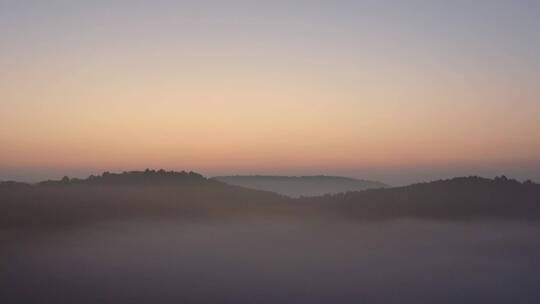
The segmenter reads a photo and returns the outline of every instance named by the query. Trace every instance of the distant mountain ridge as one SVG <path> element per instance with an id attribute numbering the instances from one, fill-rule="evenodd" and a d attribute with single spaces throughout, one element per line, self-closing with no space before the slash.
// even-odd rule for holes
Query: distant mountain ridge
<path id="1" fill-rule="evenodd" d="M 369 189 L 386 188 L 388 186 L 380 182 L 367 180 L 363 180 L 346 177 L 321 175 L 313 176 L 278 176 L 256 175 L 237 175 L 233 176 L 218 176 L 211 178 L 231 185 L 241 186 L 247 188 L 274 192 L 292 197 L 311 196 L 318 196 L 326 194 L 331 194 L 354 191 L 361 191 Z"/>
<path id="2" fill-rule="evenodd" d="M 147 170 L 118 173 L 106 173 L 85 179 L 74 179 L 66 178 L 34 184 L 11 182 L 0 182 L 0 229 L 21 229 L 61 227 L 68 225 L 80 225 L 109 220 L 141 218 L 163 218 L 174 220 L 205 219 L 240 219 L 277 217 L 301 220 L 314 219 L 385 220 L 405 218 L 456 220 L 540 220 L 540 185 L 529 181 L 521 182 L 503 177 L 492 179 L 477 177 L 463 177 L 417 184 L 403 187 L 373 189 L 312 197 L 292 198 L 271 192 L 231 185 L 191 172 L 180 172 Z"/>

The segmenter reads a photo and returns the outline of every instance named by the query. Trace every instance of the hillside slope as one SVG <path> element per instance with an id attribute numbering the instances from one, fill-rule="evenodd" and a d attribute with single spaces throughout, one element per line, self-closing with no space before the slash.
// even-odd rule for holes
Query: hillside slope
<path id="1" fill-rule="evenodd" d="M 117 173 L 103 175 L 82 180 L 65 178 L 59 181 L 49 181 L 33 185 L 21 183 L 8 182 L 0 183 L 0 229 L 42 227 L 61 227 L 84 224 L 107 220 L 149 218 L 178 220 L 185 219 L 217 219 L 221 220 L 278 217 L 286 217 L 301 220 L 313 218 L 361 220 L 372 220 L 406 218 L 459 220 L 492 219 L 517 220 L 540 220 L 540 185 L 529 182 L 522 183 L 504 178 L 488 179 L 477 177 L 469 177 L 418 184 L 404 187 L 351 192 L 317 197 L 291 198 L 273 193 L 228 185 L 195 173 L 155 171 Z"/>
<path id="2" fill-rule="evenodd" d="M 254 189 L 269 191 L 278 193 L 292 197 L 309 196 L 317 196 L 327 194 L 333 194 L 342 192 L 359 191 L 370 189 L 387 187 L 388 186 L 380 182 L 355 179 L 346 177 L 328 176 L 265 176 L 255 175 L 253 176 L 222 176 L 214 177 L 213 179 L 229 184 Z"/>
<path id="3" fill-rule="evenodd" d="M 420 218 L 441 219 L 501 219 L 540 220 L 540 185 L 529 181 L 523 183 L 504 177 L 490 179 L 472 176 L 474 177 L 462 177 L 394 188 L 344 193 L 299 200 L 316 205 L 327 214 L 336 214 L 356 219 Z"/>

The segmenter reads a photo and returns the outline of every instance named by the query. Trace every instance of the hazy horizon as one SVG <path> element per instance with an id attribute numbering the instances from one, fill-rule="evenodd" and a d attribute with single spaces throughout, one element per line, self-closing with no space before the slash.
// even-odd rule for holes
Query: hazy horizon
<path id="1" fill-rule="evenodd" d="M 381 182 L 390 186 L 402 186 L 422 182 L 426 182 L 457 177 L 476 176 L 491 178 L 504 175 L 521 181 L 530 180 L 536 182 L 540 182 L 540 172 L 534 167 L 526 167 L 526 166 L 515 168 L 507 166 L 496 169 L 486 168 L 480 168 L 476 170 L 472 170 L 469 168 L 455 168 L 452 170 L 437 170 L 437 168 L 407 168 L 402 171 L 390 168 L 386 170 L 376 169 L 366 170 L 364 175 L 354 174 L 349 171 L 320 172 L 314 171 L 264 171 L 266 172 L 239 171 L 208 173 L 188 168 L 156 168 L 152 167 L 138 168 L 129 168 L 81 170 L 51 168 L 39 169 L 34 168 L 6 170 L 0 172 L 0 181 L 38 182 L 48 180 L 58 180 L 65 176 L 72 178 L 86 178 L 91 175 L 99 175 L 105 172 L 109 172 L 118 173 L 128 171 L 141 171 L 147 169 L 156 170 L 160 169 L 178 171 L 193 171 L 204 175 L 209 178 L 219 176 L 233 176 L 237 175 L 248 176 L 260 175 L 265 176 L 316 176 L 320 175 L 349 177 L 361 180 L 368 180 Z"/>

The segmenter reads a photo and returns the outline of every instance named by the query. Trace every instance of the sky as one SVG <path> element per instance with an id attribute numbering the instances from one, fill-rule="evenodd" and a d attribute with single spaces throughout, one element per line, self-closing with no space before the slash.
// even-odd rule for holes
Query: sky
<path id="1" fill-rule="evenodd" d="M 540 1 L 110 1 L 0 1 L 0 178 L 30 181 L 68 176 L 84 176 L 101 172 L 161 168 L 172 170 L 193 170 L 209 176 L 230 174 L 341 175 L 378 180 L 396 185 L 464 175 L 506 176 L 540 181 Z"/>

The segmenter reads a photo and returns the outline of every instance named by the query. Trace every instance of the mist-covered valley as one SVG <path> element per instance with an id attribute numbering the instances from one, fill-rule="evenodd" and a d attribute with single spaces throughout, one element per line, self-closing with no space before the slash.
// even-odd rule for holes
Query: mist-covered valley
<path id="1" fill-rule="evenodd" d="M 329 220 L 267 219 L 169 221 L 165 220 L 129 220 L 109 221 L 48 233 L 21 232 L 2 235 L 0 294 L 6 303 L 359 303 L 539 303 L 538 274 L 540 270 L 540 223 L 517 221 L 482 221 L 466 222 L 405 219 L 384 221 L 352 222 Z"/>
<path id="2" fill-rule="evenodd" d="M 230 185 L 189 172 L 148 171 L 109 173 L 84 179 L 65 179 L 32 184 L 9 182 L 0 183 L 0 297 L 7 303 L 367 303 L 536 303 L 540 300 L 537 275 L 540 270 L 540 185 L 530 182 L 520 182 L 503 177 L 495 179 L 467 177 L 394 188 L 376 189 L 312 197 L 292 198 L 274 193 Z"/>

